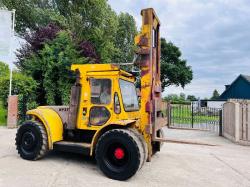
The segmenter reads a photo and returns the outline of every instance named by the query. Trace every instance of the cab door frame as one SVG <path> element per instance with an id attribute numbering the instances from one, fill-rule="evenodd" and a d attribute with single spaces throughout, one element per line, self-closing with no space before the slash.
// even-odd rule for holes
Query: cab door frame
<path id="1" fill-rule="evenodd" d="M 113 115 L 113 109 L 114 89 L 114 78 L 111 76 L 103 76 L 97 75 L 99 76 L 88 75 L 90 76 L 86 76 L 86 81 L 82 88 L 84 90 L 82 93 L 81 105 L 80 107 L 81 109 L 79 115 L 80 113 L 78 120 L 78 129 L 89 130 L 98 130 L 107 124 L 112 120 Z M 91 98 L 91 79 L 107 79 L 111 81 L 110 98 L 111 96 L 109 104 L 100 104 L 92 103 Z M 90 120 L 91 114 L 91 109 L 92 111 L 94 107 L 101 108 L 101 107 L 105 108 L 108 112 L 109 114 L 109 116 L 108 120 L 104 123 L 100 125 L 95 125 L 91 124 L 91 118 Z"/>

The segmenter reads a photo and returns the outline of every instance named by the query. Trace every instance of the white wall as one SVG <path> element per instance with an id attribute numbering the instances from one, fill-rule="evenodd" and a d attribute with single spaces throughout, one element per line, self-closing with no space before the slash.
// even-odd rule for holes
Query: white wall
<path id="1" fill-rule="evenodd" d="M 207 107 L 212 108 L 222 108 L 224 103 L 226 102 L 224 101 L 207 101 Z"/>

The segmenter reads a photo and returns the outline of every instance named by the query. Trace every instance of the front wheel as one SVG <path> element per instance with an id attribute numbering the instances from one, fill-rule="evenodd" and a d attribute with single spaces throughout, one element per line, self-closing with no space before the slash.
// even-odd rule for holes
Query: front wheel
<path id="1" fill-rule="evenodd" d="M 100 138 L 97 144 L 95 153 L 97 162 L 101 170 L 104 174 L 110 178 L 118 180 L 125 180 L 133 176 L 142 164 L 144 159 L 144 155 L 142 144 L 138 142 L 138 138 L 137 138 L 135 133 L 131 131 L 124 129 L 113 129 L 103 134 Z"/>
<path id="2" fill-rule="evenodd" d="M 44 126 L 40 123 L 36 121 L 26 121 L 19 127 L 16 136 L 16 148 L 18 152 L 18 153 L 23 159 L 30 160 L 36 160 L 42 158 L 48 151 L 48 140 L 46 130 Z"/>

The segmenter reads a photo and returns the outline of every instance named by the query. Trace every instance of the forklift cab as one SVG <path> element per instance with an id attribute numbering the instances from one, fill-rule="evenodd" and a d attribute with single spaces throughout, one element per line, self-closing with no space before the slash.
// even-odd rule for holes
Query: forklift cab
<path id="1" fill-rule="evenodd" d="M 92 65 L 72 65 L 71 69 L 77 73 L 76 84 L 72 87 L 71 94 L 71 100 L 68 117 L 67 129 L 97 130 L 104 126 L 115 123 L 118 121 L 128 119 L 138 119 L 139 109 L 139 103 L 134 82 L 135 78 L 130 74 L 118 68 L 117 66 L 108 64 L 96 64 Z"/>

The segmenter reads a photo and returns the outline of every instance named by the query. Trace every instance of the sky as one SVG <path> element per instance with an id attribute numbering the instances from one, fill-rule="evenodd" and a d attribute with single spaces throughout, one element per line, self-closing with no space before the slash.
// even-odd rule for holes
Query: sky
<path id="1" fill-rule="evenodd" d="M 177 94 L 184 93 L 187 95 L 194 95 L 201 98 L 210 98 L 214 89 L 217 89 L 221 94 L 224 90 L 224 85 L 229 84 L 240 74 L 250 75 L 250 1 L 248 0 L 109 0 L 108 2 L 117 13 L 123 12 L 127 12 L 135 18 L 138 28 L 140 28 L 141 22 L 141 18 L 140 13 L 141 9 L 150 7 L 154 8 L 161 22 L 161 36 L 172 42 L 179 47 L 182 53 L 182 58 L 187 60 L 188 65 L 192 66 L 193 74 L 193 81 L 184 88 L 171 86 L 164 91 L 163 96 L 170 94 Z M 20 46 L 20 40 L 16 38 L 12 43 L 14 50 Z M 6 61 L 10 61 L 9 57 L 0 57 L 0 60 Z"/>
<path id="2" fill-rule="evenodd" d="M 14 68 L 13 62 L 15 59 L 15 53 L 16 49 L 20 48 L 24 40 L 14 35 L 14 33 L 12 27 L 12 11 L 9 11 L 4 9 L 0 9 L 0 61 L 2 61 L 6 63 L 8 63 L 11 68 Z"/>
<path id="3" fill-rule="evenodd" d="M 15 51 L 21 47 L 21 45 L 26 41 L 16 36 L 14 36 L 13 39 L 12 39 L 9 41 L 12 53 L 9 54 L 11 55 L 0 55 L 0 61 L 7 63 L 8 63 L 11 68 L 15 68 L 15 65 L 13 65 L 13 60 L 14 62 L 16 58 L 15 55 Z"/>
<path id="4" fill-rule="evenodd" d="M 187 95 L 194 95 L 201 98 L 210 98 L 214 89 L 217 89 L 221 93 L 225 90 L 224 85 L 229 84 L 240 74 L 250 75 L 250 0 L 122 0 L 122 2 L 117 0 L 109 0 L 109 4 L 117 13 L 122 12 L 127 12 L 134 16 L 139 28 L 141 24 L 140 9 L 151 7 L 154 8 L 161 22 L 161 36 L 172 42 L 179 47 L 182 53 L 182 58 L 187 60 L 188 65 L 192 66 L 193 74 L 193 81 L 183 89 L 179 87 L 172 86 L 167 88 L 163 95 L 175 93 L 176 94 L 184 93 Z"/>

